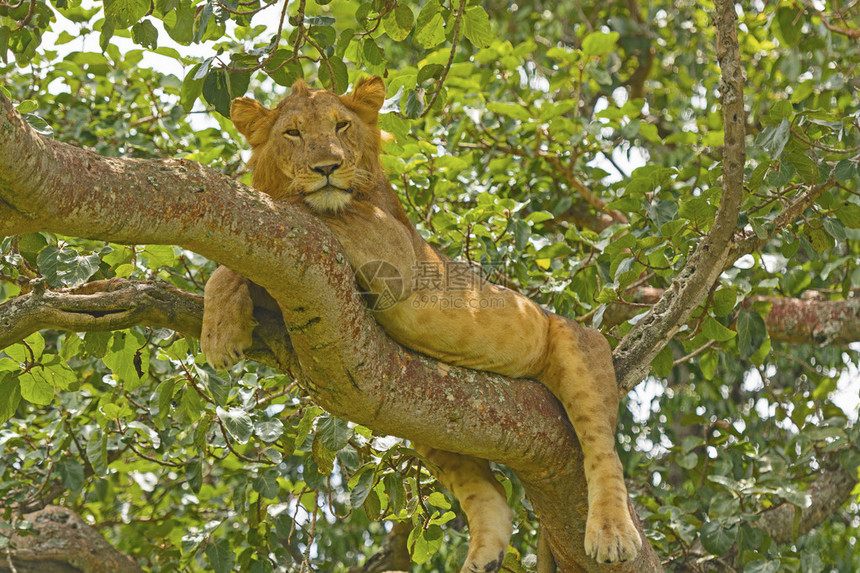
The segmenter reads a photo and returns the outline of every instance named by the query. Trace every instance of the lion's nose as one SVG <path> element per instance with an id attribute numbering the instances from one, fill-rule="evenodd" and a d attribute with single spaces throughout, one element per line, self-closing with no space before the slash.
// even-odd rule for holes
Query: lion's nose
<path id="1" fill-rule="evenodd" d="M 313 171 L 325 176 L 329 176 L 341 166 L 341 163 L 329 163 L 327 164 L 317 165 L 310 167 Z"/>

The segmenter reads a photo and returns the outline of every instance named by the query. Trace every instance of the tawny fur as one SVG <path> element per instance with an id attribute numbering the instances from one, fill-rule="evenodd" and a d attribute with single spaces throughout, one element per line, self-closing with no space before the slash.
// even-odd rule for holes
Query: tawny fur
<path id="1" fill-rule="evenodd" d="M 376 120 L 386 94 L 382 79 L 375 77 L 358 83 L 352 93 L 343 97 L 299 83 L 273 111 L 246 97 L 232 102 L 232 121 L 252 146 L 253 186 L 277 199 L 301 197 L 340 241 L 354 270 L 378 260 L 392 265 L 403 279 L 398 298 L 372 309 L 377 320 L 399 343 L 450 364 L 541 381 L 562 401 L 583 448 L 589 505 L 585 539 L 585 551 L 601 563 L 633 559 L 642 545 L 628 510 L 627 495 L 614 438 L 618 404 L 617 387 L 609 345 L 602 335 L 543 309 L 521 294 L 474 277 L 447 291 L 445 273 L 451 271 L 450 261 L 427 244 L 409 221 L 379 162 L 380 134 Z M 416 445 L 417 449 L 439 467 L 438 479 L 459 499 L 470 523 L 470 547 L 462 573 L 498 571 L 512 531 L 512 513 L 486 461 Z M 206 284 L 202 348 L 213 367 L 226 368 L 240 358 L 254 328 L 250 299 L 259 305 L 253 284 L 222 266 Z M 376 295 L 390 294 L 388 282 L 370 273 L 356 272 L 360 287 Z M 423 284 L 418 273 L 431 268 L 443 278 L 434 285 Z"/>

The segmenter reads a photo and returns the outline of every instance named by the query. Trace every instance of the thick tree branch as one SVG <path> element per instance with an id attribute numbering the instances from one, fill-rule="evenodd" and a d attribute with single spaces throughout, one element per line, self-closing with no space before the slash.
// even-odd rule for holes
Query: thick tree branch
<path id="1" fill-rule="evenodd" d="M 721 89 L 724 127 L 724 138 L 722 170 L 722 197 L 714 223 L 709 233 L 690 257 L 685 266 L 648 315 L 636 324 L 615 349 L 616 368 L 621 386 L 627 390 L 631 389 L 647 375 L 651 361 L 687 321 L 694 310 L 705 298 L 721 272 L 729 255 L 732 237 L 735 231 L 743 194 L 743 169 L 745 161 L 743 90 L 744 75 L 739 53 L 734 2 L 729 0 L 717 0 L 716 5 L 716 54 L 722 73 Z"/>
<path id="2" fill-rule="evenodd" d="M 8 549 L 0 560 L 0 573 L 10 573 L 9 562 L 17 573 L 140 573 L 144 572 L 135 562 L 112 547 L 99 532 L 85 522 L 75 513 L 65 507 L 49 506 L 24 516 L 33 526 L 33 535 L 13 535 Z"/>
<path id="3" fill-rule="evenodd" d="M 565 550 L 556 555 L 561 571 L 594 570 L 601 568 L 584 554 L 583 540 L 587 501 L 580 448 L 560 405 L 541 384 L 450 367 L 403 349 L 388 338 L 363 306 L 344 253 L 329 231 L 301 205 L 278 203 L 210 169 L 185 161 L 148 161 L 106 158 L 34 134 L 0 93 L 0 216 L 0 235 L 43 230 L 122 243 L 176 244 L 223 263 L 267 289 L 280 304 L 293 349 L 297 376 L 317 403 L 332 413 L 385 433 L 404 437 L 441 449 L 503 462 L 518 474 L 543 523 Z M 612 570 L 660 570 L 659 559 L 647 543 L 637 560 Z"/>
<path id="4" fill-rule="evenodd" d="M 852 490 L 857 483 L 856 472 L 853 476 L 840 465 L 833 469 L 824 471 L 808 488 L 805 492 L 809 497 L 809 505 L 803 509 L 787 502 L 762 512 L 756 526 L 767 532 L 770 537 L 779 544 L 791 542 L 800 535 L 804 535 L 829 518 L 849 499 Z"/>
<path id="5" fill-rule="evenodd" d="M 203 297 L 182 290 L 160 281 L 137 281 L 115 278 L 108 280 L 93 281 L 77 288 L 52 291 L 37 286 L 32 292 L 12 299 L 0 305 L 0 349 L 15 343 L 43 328 L 77 332 L 113 331 L 138 326 L 162 327 L 199 339 L 202 321 Z M 287 371 L 293 371 L 296 366 L 286 329 L 280 316 L 272 316 L 259 308 L 255 317 L 260 325 L 256 330 L 254 344 L 245 354 L 259 362 Z"/>
<path id="6" fill-rule="evenodd" d="M 770 337 L 772 341 L 794 344 L 829 345 L 837 345 L 844 346 L 860 340 L 860 299 L 828 300 L 824 298 L 811 298 L 807 299 L 757 296 L 746 299 L 741 303 L 746 309 L 756 302 L 767 302 L 770 306 L 770 312 L 763 317 Z M 633 291 L 630 303 L 613 303 L 608 306 L 603 317 L 603 325 L 613 326 L 628 320 L 643 311 L 643 305 L 653 305 L 659 301 L 664 292 L 662 289 L 644 287 Z"/>

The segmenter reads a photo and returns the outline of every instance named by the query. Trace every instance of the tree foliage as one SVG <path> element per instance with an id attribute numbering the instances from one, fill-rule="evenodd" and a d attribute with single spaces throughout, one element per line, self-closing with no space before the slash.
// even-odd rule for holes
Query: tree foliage
<path id="1" fill-rule="evenodd" d="M 432 244 L 558 312 L 601 328 L 615 345 L 670 294 L 684 291 L 681 271 L 711 231 L 726 191 L 721 73 L 709 2 L 421 2 L 123 0 L 103 2 L 25 0 L 0 4 L 0 55 L 3 90 L 35 130 L 110 157 L 196 160 L 244 181 L 241 140 L 227 117 L 230 99 L 246 94 L 272 105 L 297 78 L 342 93 L 363 74 L 384 74 L 389 97 L 379 124 L 393 135 L 381 159 L 412 220 Z M 0 249 L 0 322 L 6 330 L 36 325 L 20 337 L 0 334 L 0 496 L 9 527 L 0 528 L 0 546 L 29 523 L 11 517 L 59 501 L 96 525 L 118 549 L 152 570 L 347 571 L 378 551 L 393 520 L 410 524 L 407 544 L 416 571 L 456 571 L 466 550 L 466 529 L 409 444 L 328 414 L 309 401 L 296 370 L 251 360 L 220 373 L 205 364 L 190 326 L 135 318 L 116 298 L 128 280 L 163 299 L 160 288 L 198 295 L 216 263 L 174 246 L 122 244 L 42 232 L 6 236 Z M 840 377 L 857 370 L 860 271 L 860 81 L 860 11 L 851 3 L 784 1 L 737 6 L 746 136 L 741 211 L 717 280 L 654 349 L 650 375 L 622 407 L 619 444 L 633 500 L 651 542 L 668 570 L 860 571 L 857 498 L 860 434 L 848 402 L 836 400 Z M 511 571 L 534 571 L 537 519 L 516 476 L 500 466 L 500 478 L 519 517 L 505 565 Z M 45 311 L 55 301 L 58 309 L 91 318 L 74 322 Z M 191 316 L 201 302 L 184 294 Z M 82 298 L 105 294 L 101 308 Z M 627 391 L 642 380 L 621 378 Z"/>

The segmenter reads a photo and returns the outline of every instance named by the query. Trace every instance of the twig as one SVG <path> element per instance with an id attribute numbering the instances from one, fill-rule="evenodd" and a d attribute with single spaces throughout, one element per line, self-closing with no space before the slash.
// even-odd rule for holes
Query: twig
<path id="1" fill-rule="evenodd" d="M 673 367 L 674 367 L 687 362 L 691 359 L 700 354 L 706 350 L 717 344 L 718 340 L 711 340 L 699 348 L 698 348 L 692 352 L 678 359 L 673 362 Z"/>
<path id="2" fill-rule="evenodd" d="M 455 16 L 454 29 L 450 54 L 447 62 L 440 76 L 433 94 L 429 102 L 426 106 L 420 117 L 425 117 L 430 111 L 438 98 L 453 62 L 455 56 L 456 48 L 460 39 L 460 29 L 462 17 L 464 13 L 466 4 L 466 0 L 460 0 L 457 12 Z"/>

